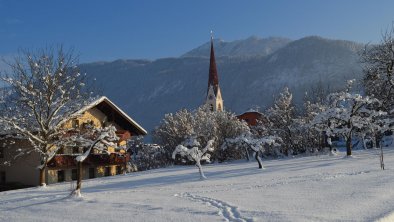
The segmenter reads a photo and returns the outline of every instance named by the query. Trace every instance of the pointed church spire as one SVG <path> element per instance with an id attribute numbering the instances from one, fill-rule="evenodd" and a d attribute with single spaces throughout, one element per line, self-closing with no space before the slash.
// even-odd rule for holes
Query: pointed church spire
<path id="1" fill-rule="evenodd" d="M 222 98 L 220 89 L 219 84 L 218 74 L 216 64 L 214 52 L 212 30 L 211 33 L 211 42 L 210 57 L 209 74 L 208 85 L 206 101 L 205 103 L 209 105 L 210 109 L 213 111 L 223 111 L 223 100 Z"/>
<path id="2" fill-rule="evenodd" d="M 210 57 L 210 61 L 209 72 L 208 89 L 211 84 L 214 88 L 215 94 L 217 94 L 217 90 L 219 82 L 218 77 L 217 69 L 216 64 L 214 52 L 213 42 L 213 38 L 212 31 L 211 32 L 211 42 Z"/>

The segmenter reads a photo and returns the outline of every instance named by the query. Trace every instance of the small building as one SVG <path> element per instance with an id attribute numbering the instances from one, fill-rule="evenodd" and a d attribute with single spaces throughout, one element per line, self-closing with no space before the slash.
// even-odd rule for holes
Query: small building
<path id="1" fill-rule="evenodd" d="M 244 112 L 243 114 L 237 115 L 237 119 L 245 121 L 249 126 L 256 126 L 258 122 L 258 120 L 262 121 L 264 124 L 264 122 L 268 122 L 267 118 L 261 113 L 260 112 L 251 110 L 251 111 Z"/>
<path id="2" fill-rule="evenodd" d="M 109 154 L 105 153 L 94 152 L 83 162 L 84 172 L 83 179 L 114 175 L 123 173 L 126 169 L 126 165 L 130 158 L 126 150 L 127 141 L 131 136 L 146 135 L 148 132 L 106 97 L 101 97 L 76 112 L 78 117 L 64 121 L 63 127 L 67 128 L 76 127 L 83 127 L 87 124 L 90 124 L 97 128 L 102 128 L 110 125 L 115 126 L 117 136 L 120 138 L 118 142 L 118 149 L 108 148 Z M 39 185 L 39 171 L 36 167 L 40 165 L 40 155 L 36 152 L 33 152 L 18 159 L 10 165 L 6 165 L 0 164 L 0 184 L 11 183 L 17 183 L 26 186 L 34 186 Z M 48 162 L 46 170 L 46 183 L 48 184 L 66 181 L 77 180 L 77 167 L 75 157 L 84 152 L 84 147 L 67 147 L 63 148 Z M 0 162 L 3 163 L 12 158 L 8 155 L 7 149 L 18 149 L 18 147 L 29 146 L 29 143 L 25 140 L 19 140 L 11 145 L 5 145 L 0 136 Z M 7 137 L 3 135 L 3 140 Z"/>

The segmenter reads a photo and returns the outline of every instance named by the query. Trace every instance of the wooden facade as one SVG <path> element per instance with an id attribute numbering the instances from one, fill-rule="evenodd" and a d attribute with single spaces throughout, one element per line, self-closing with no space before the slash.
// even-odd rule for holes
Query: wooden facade
<path id="1" fill-rule="evenodd" d="M 241 120 L 245 121 L 249 126 L 256 126 L 258 122 L 258 120 L 265 122 L 266 121 L 266 117 L 261 113 L 256 111 L 248 111 L 244 113 L 237 116 L 238 119 Z"/>

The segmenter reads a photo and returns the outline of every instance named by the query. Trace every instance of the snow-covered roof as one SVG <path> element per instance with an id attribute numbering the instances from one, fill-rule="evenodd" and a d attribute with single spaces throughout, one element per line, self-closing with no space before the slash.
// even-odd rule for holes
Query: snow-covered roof
<path id="1" fill-rule="evenodd" d="M 147 131 L 129 116 L 117 106 L 110 100 L 107 97 L 103 96 L 95 100 L 89 104 L 83 107 L 74 114 L 73 116 L 77 116 L 82 114 L 87 111 L 95 107 L 104 102 L 110 106 L 110 107 L 116 111 L 126 120 L 137 130 L 139 131 L 138 135 L 146 135 L 147 133 Z"/>
<path id="2" fill-rule="evenodd" d="M 264 114 L 256 110 L 250 109 L 241 114 L 240 114 L 236 116 L 240 116 L 248 113 L 255 113 L 259 114 L 263 116 Z"/>

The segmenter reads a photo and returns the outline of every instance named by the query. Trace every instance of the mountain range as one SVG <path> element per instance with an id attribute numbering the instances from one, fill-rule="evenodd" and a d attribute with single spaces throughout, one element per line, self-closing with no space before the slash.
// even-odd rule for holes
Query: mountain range
<path id="1" fill-rule="evenodd" d="M 329 86 L 333 90 L 343 87 L 347 79 L 362 79 L 362 73 L 359 61 L 358 52 L 363 48 L 363 44 L 342 40 L 331 40 L 316 36 L 310 36 L 296 40 L 275 37 L 265 38 L 251 37 L 247 39 L 228 42 L 221 40 L 214 39 L 215 53 L 220 85 L 224 101 L 225 109 L 239 114 L 251 108 L 257 106 L 263 109 L 272 105 L 274 98 L 286 85 L 293 94 L 295 103 L 301 105 L 305 91 L 317 85 Z M 209 42 L 208 42 L 176 58 L 165 58 L 154 60 L 118 60 L 110 62 L 97 62 L 80 65 L 81 70 L 96 80 L 97 85 L 102 89 L 102 93 L 111 99 L 146 129 L 150 131 L 160 123 L 166 113 L 171 113 L 183 108 L 193 109 L 204 103 L 207 87 L 209 63 Z"/>

